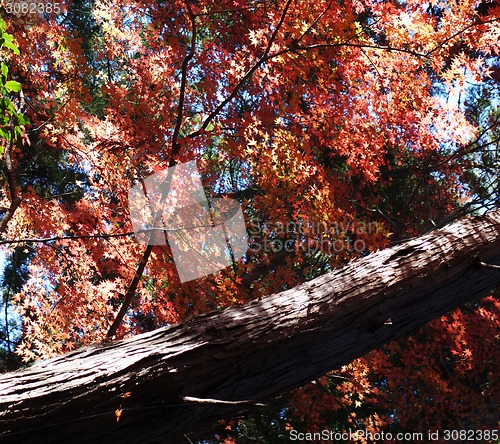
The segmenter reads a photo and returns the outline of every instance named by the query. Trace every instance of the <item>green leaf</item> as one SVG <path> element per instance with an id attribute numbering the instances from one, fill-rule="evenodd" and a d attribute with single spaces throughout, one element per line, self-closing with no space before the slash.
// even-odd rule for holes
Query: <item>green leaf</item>
<path id="1" fill-rule="evenodd" d="M 16 111 L 13 104 L 9 98 L 8 97 L 4 97 L 0 99 L 0 109 L 5 112 L 6 112 L 11 116 L 15 115 Z"/>
<path id="2" fill-rule="evenodd" d="M 2 46 L 3 46 L 9 49 L 15 53 L 16 55 L 20 55 L 20 51 L 19 50 L 13 43 L 6 41 L 5 40 Z"/>
<path id="3" fill-rule="evenodd" d="M 7 65 L 5 65 L 2 61 L 1 65 L 1 69 L 2 75 L 6 78 L 8 74 L 8 69 Z"/>
<path id="4" fill-rule="evenodd" d="M 2 138 L 8 141 L 10 141 L 11 138 L 11 134 L 9 130 L 7 130 L 7 131 L 2 128 L 0 128 L 0 138 Z"/>
<path id="5" fill-rule="evenodd" d="M 17 121 L 19 125 L 28 125 L 30 122 L 30 120 L 25 116 L 21 113 L 18 113 L 17 118 L 18 118 Z"/>
<path id="6" fill-rule="evenodd" d="M 5 88 L 13 92 L 19 92 L 21 88 L 21 84 L 19 82 L 11 80 L 5 83 Z"/>

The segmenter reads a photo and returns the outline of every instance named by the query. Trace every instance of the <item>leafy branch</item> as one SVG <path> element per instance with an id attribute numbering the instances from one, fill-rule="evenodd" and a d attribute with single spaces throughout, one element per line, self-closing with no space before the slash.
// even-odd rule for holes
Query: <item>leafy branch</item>
<path id="1" fill-rule="evenodd" d="M 169 163 L 169 167 L 173 167 L 176 162 L 176 158 L 180 150 L 180 145 L 178 142 L 178 138 L 182 124 L 187 81 L 188 65 L 195 53 L 196 37 L 196 28 L 195 17 L 190 4 L 186 1 L 186 7 L 192 27 L 190 48 L 182 63 L 181 74 L 181 85 L 180 90 L 176 124 L 172 138 L 172 149 Z M 113 338 L 116 334 L 117 330 L 121 323 L 136 293 L 137 288 L 141 279 L 148 261 L 152 252 L 153 245 L 148 243 L 132 281 L 125 294 L 124 300 L 117 315 L 114 320 L 107 333 L 107 338 Z M 158 218 L 161 214 L 162 203 L 167 196 L 162 195 L 159 209 L 155 215 L 154 220 L 158 220 Z"/>
<path id="2" fill-rule="evenodd" d="M 494 22 L 500 20 L 499 18 L 494 18 L 494 19 L 483 21 L 474 22 L 467 26 L 461 29 L 441 42 L 432 49 L 425 54 L 428 57 L 439 49 L 441 48 L 449 42 L 462 34 L 471 28 L 476 26 L 483 25 Z"/>
<path id="3" fill-rule="evenodd" d="M 243 86 L 264 63 L 273 57 L 269 54 L 272 46 L 285 19 L 287 13 L 292 1 L 288 0 L 283 10 L 280 18 L 269 40 L 263 55 L 261 57 L 245 74 L 235 86 L 230 94 L 223 100 L 219 104 L 204 121 L 199 129 L 189 135 L 188 138 L 193 138 L 201 134 L 219 114 L 225 106 L 233 100 Z"/>
<path id="4" fill-rule="evenodd" d="M 14 168 L 12 158 L 12 149 L 15 143 L 19 141 L 22 134 L 22 126 L 29 123 L 28 119 L 20 112 L 16 110 L 13 103 L 9 97 L 10 94 L 16 93 L 20 93 L 20 104 L 19 108 L 22 109 L 24 101 L 24 97 L 21 90 L 21 84 L 15 80 L 8 80 L 9 67 L 2 61 L 0 67 L 1 71 L 0 76 L 0 137 L 8 142 L 4 154 L 4 165 L 3 170 L 8 183 L 11 203 L 7 211 L 4 215 L 0 222 L 0 233 L 6 230 L 7 225 L 14 215 L 21 202 L 21 199 L 15 179 Z M 15 45 L 13 36 L 6 32 L 6 24 L 4 20 L 0 18 L 0 49 L 6 48 L 11 51 L 16 55 L 20 54 L 19 49 Z M 3 151 L 3 147 L 0 145 L 0 155 Z"/>

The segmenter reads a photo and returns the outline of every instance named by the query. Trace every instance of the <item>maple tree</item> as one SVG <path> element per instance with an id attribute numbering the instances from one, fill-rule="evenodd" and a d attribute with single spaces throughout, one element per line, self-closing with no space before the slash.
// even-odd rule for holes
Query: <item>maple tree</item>
<path id="1" fill-rule="evenodd" d="M 198 314 L 252 301 L 292 287 L 408 237 L 416 236 L 468 212 L 498 206 L 498 111 L 494 98 L 498 91 L 499 7 L 487 2 L 336 1 L 169 2 L 155 1 L 113 2 L 80 0 L 60 3 L 61 12 L 38 15 L 3 14 L 21 52 L 12 58 L 8 73 L 23 87 L 16 114 L 27 116 L 14 125 L 23 130 L 14 146 L 5 135 L 2 144 L 6 171 L 2 179 L 2 241 L 8 252 L 3 306 L 13 306 L 22 318 L 16 352 L 26 363 L 110 338 L 120 339 L 179 322 Z M 492 352 L 484 338 L 493 339 L 498 323 L 498 304 L 493 297 L 437 320 L 407 340 L 389 345 L 339 371 L 344 383 L 332 376 L 291 396 L 289 424 L 297 417 L 310 429 L 321 426 L 323 413 L 338 408 L 343 428 L 350 426 L 359 412 L 361 424 L 373 431 L 396 425 L 405 429 L 416 415 L 437 427 L 436 412 L 448 411 L 459 397 L 475 405 L 492 386 L 497 373 L 486 364 Z M 128 191 L 137 181 L 166 168 L 195 158 L 208 195 L 238 198 L 243 205 L 251 246 L 244 258 L 217 274 L 181 284 L 168 246 L 144 246 L 133 237 L 128 208 Z M 482 411 L 455 410 L 447 418 L 454 426 L 466 415 L 472 426 L 480 426 L 491 401 L 484 401 Z M 405 384 L 412 380 L 421 399 L 436 399 L 436 406 L 420 412 Z M 411 363 L 414 355 L 423 353 L 438 360 L 424 376 Z M 470 391 L 465 374 L 472 366 L 477 373 Z M 15 346 L 8 333 L 4 341 L 9 349 Z M 440 336 L 447 339 L 429 344 L 427 338 Z M 319 399 L 314 410 L 306 406 Z"/>

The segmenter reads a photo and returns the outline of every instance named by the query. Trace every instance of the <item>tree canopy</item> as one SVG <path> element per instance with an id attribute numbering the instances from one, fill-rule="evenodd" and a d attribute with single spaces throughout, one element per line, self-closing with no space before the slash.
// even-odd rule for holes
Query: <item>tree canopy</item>
<path id="1" fill-rule="evenodd" d="M 261 300 L 358 261 L 377 251 L 442 227 L 460 217 L 497 208 L 500 202 L 499 114 L 499 8 L 494 2 L 465 0 L 440 2 L 348 0 L 171 1 L 154 0 L 120 1 L 83 0 L 37 3 L 4 0 L 1 23 L 0 132 L 3 168 L 0 177 L 0 229 L 5 258 L 0 346 L 3 367 L 8 370 L 92 344 L 118 340 L 176 324 L 204 313 Z M 495 391 L 499 317 L 498 287 L 490 296 L 442 316 L 409 336 L 388 344 L 277 400 L 275 406 L 253 417 L 225 422 L 217 434 L 193 439 L 270 441 L 288 438 L 290 430 L 352 429 L 412 431 L 417 417 L 422 429 L 492 427 L 498 396 Z M 216 273 L 185 282 L 180 279 L 171 245 L 141 244 L 132 224 L 129 191 L 149 176 L 195 160 L 206 195 L 227 202 L 235 198 L 241 206 L 248 237 L 248 252 Z"/>

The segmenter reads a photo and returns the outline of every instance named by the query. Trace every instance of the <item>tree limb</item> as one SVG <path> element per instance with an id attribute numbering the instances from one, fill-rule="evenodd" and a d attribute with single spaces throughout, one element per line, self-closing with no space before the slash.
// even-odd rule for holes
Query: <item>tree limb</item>
<path id="1" fill-rule="evenodd" d="M 500 208 L 485 215 L 461 220 L 420 237 L 370 255 L 292 289 L 222 311 L 216 311 L 188 320 L 184 323 L 108 344 L 97 344 L 39 363 L 28 369 L 0 376 L 0 440 L 4 443 L 90 443 L 94 442 L 147 443 L 170 442 L 176 435 L 199 430 L 246 407 L 233 401 L 246 400 L 260 404 L 280 393 L 302 385 L 363 355 L 389 341 L 406 334 L 462 304 L 489 295 L 500 283 Z M 187 403 L 185 397 L 225 401 L 230 403 Z M 115 410 L 121 408 L 120 422 L 116 422 Z M 478 261 L 495 267 L 482 267 Z"/>

